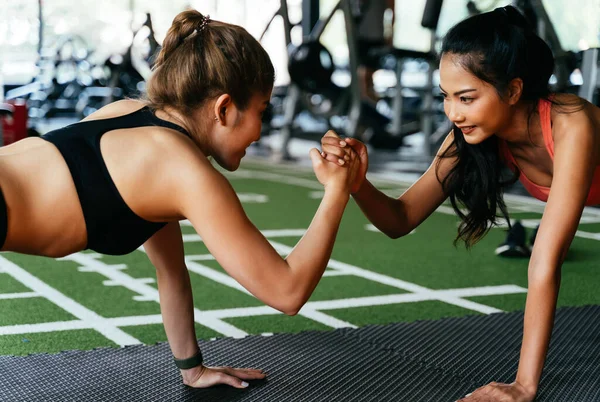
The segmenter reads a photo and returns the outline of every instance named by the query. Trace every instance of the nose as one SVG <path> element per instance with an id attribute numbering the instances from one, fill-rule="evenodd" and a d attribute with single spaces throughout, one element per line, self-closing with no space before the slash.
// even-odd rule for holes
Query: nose
<path id="1" fill-rule="evenodd" d="M 463 121 L 464 117 L 457 106 L 452 102 L 448 102 L 446 106 L 446 112 L 447 116 L 453 123 L 457 123 Z"/>

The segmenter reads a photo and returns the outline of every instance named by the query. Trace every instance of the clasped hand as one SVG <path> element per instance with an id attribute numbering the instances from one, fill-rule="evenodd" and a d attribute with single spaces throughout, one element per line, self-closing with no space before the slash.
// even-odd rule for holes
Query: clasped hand
<path id="1" fill-rule="evenodd" d="M 350 193 L 356 193 L 364 182 L 368 165 L 368 159 L 366 146 L 358 140 L 351 138 L 342 139 L 334 132 L 330 130 L 322 137 L 321 142 L 322 150 L 319 156 L 317 149 L 311 150 L 311 157 L 313 161 L 313 166 L 318 179 L 323 185 L 327 186 L 324 181 L 330 181 L 335 175 L 342 175 L 341 177 L 347 186 Z M 328 161 L 333 163 L 322 163 Z M 341 172 L 347 170 L 346 174 Z M 342 167 L 347 169 L 338 169 Z"/>

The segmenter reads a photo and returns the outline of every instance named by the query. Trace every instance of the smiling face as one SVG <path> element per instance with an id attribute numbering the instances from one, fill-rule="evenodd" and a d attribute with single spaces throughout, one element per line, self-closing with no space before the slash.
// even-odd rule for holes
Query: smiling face
<path id="1" fill-rule="evenodd" d="M 245 156 L 246 150 L 252 143 L 260 139 L 262 124 L 262 116 L 269 103 L 271 92 L 267 94 L 257 94 L 252 97 L 246 110 L 241 110 L 237 108 L 228 95 L 222 95 L 216 102 L 214 108 L 215 112 L 213 121 L 214 125 L 210 134 L 211 154 L 220 166 L 230 171 L 235 171 L 239 166 L 243 157 Z"/>
<path id="2" fill-rule="evenodd" d="M 461 56 L 446 52 L 442 57 L 440 63 L 440 87 L 444 100 L 444 110 L 449 119 L 462 130 L 466 142 L 470 144 L 478 144 L 502 130 L 510 118 L 511 104 L 503 100 L 494 86 L 481 80 L 463 67 L 459 61 Z"/>

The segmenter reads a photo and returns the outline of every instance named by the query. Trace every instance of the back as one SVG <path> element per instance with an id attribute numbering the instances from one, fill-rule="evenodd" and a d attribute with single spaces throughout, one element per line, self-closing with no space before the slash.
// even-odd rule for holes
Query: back
<path id="1" fill-rule="evenodd" d="M 151 222 L 142 218 L 132 211 L 119 192 L 109 172 L 100 148 L 100 142 L 103 135 L 110 131 L 152 126 L 166 127 L 189 135 L 184 129 L 172 123 L 157 118 L 151 110 L 145 107 L 128 114 L 112 118 L 83 121 L 46 134 L 42 138 L 56 146 L 63 157 L 71 173 L 84 216 L 87 232 L 87 248 L 105 254 L 120 255 L 133 251 L 164 226 L 165 222 Z M 122 136 L 127 132 L 122 131 Z"/>

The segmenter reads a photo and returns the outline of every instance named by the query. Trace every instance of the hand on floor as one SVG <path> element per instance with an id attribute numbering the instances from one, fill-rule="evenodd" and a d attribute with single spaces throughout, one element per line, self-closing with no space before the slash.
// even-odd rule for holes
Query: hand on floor
<path id="1" fill-rule="evenodd" d="M 222 384 L 229 385 L 236 388 L 246 388 L 249 384 L 244 380 L 254 380 L 263 379 L 267 376 L 262 370 L 258 369 L 223 367 L 213 367 L 199 366 L 188 370 L 181 370 L 184 384 L 196 388 L 207 388 L 215 385 Z"/>
<path id="2" fill-rule="evenodd" d="M 530 402 L 534 400 L 536 393 L 532 394 L 525 389 L 522 385 L 516 382 L 510 384 L 506 384 L 493 382 L 485 386 L 479 388 L 458 401 L 456 402 Z"/>

